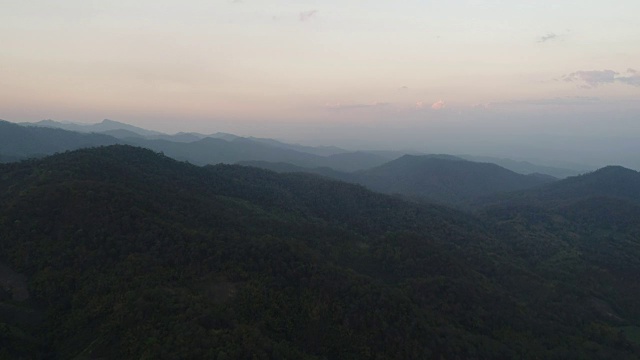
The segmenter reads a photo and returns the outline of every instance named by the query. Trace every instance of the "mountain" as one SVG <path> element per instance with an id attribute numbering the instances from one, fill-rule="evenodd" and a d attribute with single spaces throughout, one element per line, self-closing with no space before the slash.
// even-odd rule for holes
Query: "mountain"
<path id="1" fill-rule="evenodd" d="M 245 138 L 235 135 L 221 132 L 210 135 L 195 133 L 179 133 L 171 135 L 145 129 L 123 123 L 105 119 L 99 124 L 78 124 L 57 122 L 52 120 L 45 120 L 34 123 L 21 123 L 26 126 L 64 129 L 84 133 L 101 133 L 112 136 L 125 142 L 133 145 L 145 147 L 170 154 L 178 159 L 200 164 L 233 163 L 240 161 L 260 161 L 289 162 L 298 166 L 307 167 L 330 167 L 339 171 L 353 171 L 360 170 L 383 164 L 391 158 L 367 152 L 350 152 L 346 150 L 330 146 L 314 147 L 284 143 L 277 140 L 251 137 Z M 229 143 L 223 143 L 214 140 L 224 140 Z"/>
<path id="2" fill-rule="evenodd" d="M 36 161 L 0 165 L 0 344 L 0 354 L 7 358 L 145 358 L 410 359 L 471 358 L 572 359 L 595 358 L 636 359 L 639 348 L 633 335 L 640 327 L 639 287 L 635 275 L 640 271 L 637 223 L 602 235 L 606 228 L 566 218 L 563 228 L 543 228 L 521 217 L 508 224 L 497 218 L 467 214 L 441 206 L 409 203 L 353 185 L 304 174 L 282 174 L 238 165 L 193 166 L 144 149 L 127 146 L 112 146 L 64 153 Z M 17 286 L 4 285 L 11 278 Z"/>
<path id="3" fill-rule="evenodd" d="M 119 139 L 140 138 L 144 138 L 144 136 L 137 133 L 129 130 L 119 129 L 116 129 L 112 130 L 108 130 L 100 132 L 98 133 L 111 136 Z"/>
<path id="4" fill-rule="evenodd" d="M 342 172 L 326 167 L 308 168 L 294 165 L 289 163 L 279 162 L 257 161 L 242 161 L 237 163 L 238 165 L 249 166 L 272 171 L 279 173 L 305 173 L 319 175 L 327 178 L 351 183 L 355 182 L 353 173 Z"/>
<path id="5" fill-rule="evenodd" d="M 519 161 L 510 159 L 502 158 L 480 156 L 464 155 L 459 155 L 459 157 L 470 161 L 481 162 L 486 162 L 493 163 L 517 173 L 524 174 L 526 175 L 536 173 L 544 174 L 552 176 L 556 178 L 565 178 L 571 176 L 575 176 L 585 172 L 588 166 L 582 166 L 580 170 L 550 166 L 546 166 L 534 164 L 528 161 Z"/>
<path id="6" fill-rule="evenodd" d="M 134 139 L 128 139 L 129 144 L 143 147 L 158 151 L 179 160 L 191 162 L 200 165 L 223 163 L 234 163 L 246 161 L 256 161 L 283 162 L 304 168 L 327 167 L 340 171 L 349 172 L 364 169 L 375 164 L 385 163 L 385 159 L 378 156 L 365 153 L 346 153 L 326 157 L 297 151 L 281 147 L 275 147 L 247 138 L 237 138 L 230 141 L 213 138 L 205 138 L 201 140 L 189 143 L 181 143 L 162 140 Z"/>
<path id="7" fill-rule="evenodd" d="M 98 133 L 119 130 L 126 130 L 142 136 L 149 136 L 160 135 L 163 133 L 145 129 L 124 123 L 106 119 L 105 118 L 102 122 L 94 124 L 88 124 L 66 123 L 49 120 L 44 120 L 33 123 L 21 123 L 21 125 L 42 127 L 55 128 L 85 133 L 91 133 L 93 132 Z"/>
<path id="8" fill-rule="evenodd" d="M 501 194 L 476 200 L 475 205 L 480 207 L 494 205 L 513 206 L 517 204 L 533 204 L 548 207 L 570 203 L 588 198 L 607 198 L 628 201 L 640 204 L 640 172 L 619 166 L 608 166 L 592 172 L 572 177 L 534 189 L 517 192 L 510 194 Z"/>
<path id="9" fill-rule="evenodd" d="M 110 136 L 98 134 L 82 134 L 64 130 L 25 126 L 21 126 L 10 122 L 0 120 L 0 161 L 12 161 L 35 157 L 40 157 L 58 152 L 88 147 L 116 144 L 118 140 Z"/>
<path id="10" fill-rule="evenodd" d="M 447 204 L 459 204 L 477 197 L 534 187 L 554 180 L 552 178 L 535 175 L 521 175 L 494 164 L 472 162 L 448 155 L 432 155 L 424 156 L 406 155 L 400 158 L 375 168 L 358 172 L 355 178 L 357 182 L 373 190 L 385 193 L 395 193 L 407 196 L 420 197 Z"/>
<path id="11" fill-rule="evenodd" d="M 261 138 L 249 137 L 249 139 L 258 142 L 275 147 L 283 148 L 316 155 L 323 156 L 328 156 L 335 155 L 343 153 L 347 153 L 350 151 L 343 149 L 333 146 L 321 146 L 315 147 L 296 144 L 290 144 L 279 141 L 273 139 Z"/>

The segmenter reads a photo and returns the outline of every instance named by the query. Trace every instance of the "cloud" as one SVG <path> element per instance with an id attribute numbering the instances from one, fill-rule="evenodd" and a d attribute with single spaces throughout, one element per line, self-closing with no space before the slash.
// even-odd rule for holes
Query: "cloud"
<path id="1" fill-rule="evenodd" d="M 300 12 L 299 15 L 299 20 L 303 22 L 307 21 L 316 16 L 318 12 L 318 10 L 310 10 L 308 11 Z"/>
<path id="2" fill-rule="evenodd" d="M 619 73 L 612 70 L 595 70 L 591 71 L 579 71 L 563 76 L 563 80 L 567 82 L 583 82 L 590 88 L 596 87 L 603 84 L 609 84 L 615 82 L 615 78 Z"/>
<path id="3" fill-rule="evenodd" d="M 563 76 L 562 79 L 567 82 L 572 82 L 583 83 L 582 88 L 594 88 L 606 84 L 611 84 L 618 82 L 629 85 L 640 87 L 640 75 L 634 70 L 629 68 L 626 72 L 626 76 L 620 76 L 621 74 L 612 70 L 603 70 L 579 71 Z"/>
<path id="4" fill-rule="evenodd" d="M 558 35 L 554 33 L 549 33 L 545 35 L 538 38 L 538 43 L 542 43 L 553 40 L 558 38 Z"/>
<path id="5" fill-rule="evenodd" d="M 627 76 L 621 76 L 616 79 L 616 80 L 625 84 L 633 86 L 640 87 L 640 73 L 634 69 L 630 68 L 629 67 L 626 71 Z"/>
<path id="6" fill-rule="evenodd" d="M 439 100 L 431 105 L 431 108 L 434 110 L 440 110 L 445 108 L 446 106 L 445 102 L 443 100 Z"/>

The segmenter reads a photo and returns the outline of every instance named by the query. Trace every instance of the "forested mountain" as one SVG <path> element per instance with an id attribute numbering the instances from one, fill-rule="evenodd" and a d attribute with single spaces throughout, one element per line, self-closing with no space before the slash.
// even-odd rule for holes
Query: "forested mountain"
<path id="1" fill-rule="evenodd" d="M 0 262 L 6 265 L 0 273 L 0 356 L 7 358 L 87 359 L 110 358 L 317 359 L 573 359 L 596 358 L 636 359 L 639 349 L 633 334 L 640 322 L 639 287 L 634 275 L 639 272 L 637 225 L 598 234 L 599 223 L 586 230 L 580 218 L 564 217 L 562 228 L 541 228 L 535 219 L 518 218 L 510 223 L 490 212 L 472 215 L 435 205 L 411 204 L 352 185 L 305 174 L 280 174 L 254 168 L 231 165 L 197 167 L 142 149 L 124 145 L 62 153 L 40 160 L 0 165 Z M 24 274 L 30 297 L 16 297 L 18 287 L 5 286 L 8 276 L 19 280 Z"/>
<path id="2" fill-rule="evenodd" d="M 460 155 L 461 158 L 471 161 L 480 162 L 486 162 L 493 163 L 520 174 L 533 174 L 535 173 L 546 174 L 560 179 L 578 175 L 585 172 L 591 167 L 584 165 L 572 165 L 578 169 L 564 167 L 537 165 L 539 164 L 534 164 L 528 161 L 518 161 L 510 159 L 482 156 Z"/>
<path id="3" fill-rule="evenodd" d="M 360 152 L 336 154 L 329 156 L 322 156 L 294 150 L 280 146 L 273 146 L 260 141 L 256 141 L 249 138 L 238 138 L 231 140 L 226 140 L 207 137 L 198 141 L 187 143 L 174 142 L 163 140 L 129 139 L 127 143 L 162 152 L 169 156 L 179 160 L 191 162 L 200 165 L 223 163 L 235 163 L 245 161 L 258 161 L 283 162 L 306 168 L 327 167 L 340 171 L 356 171 L 385 163 L 388 159 L 375 155 Z"/>
<path id="4" fill-rule="evenodd" d="M 464 160 L 451 156 L 422 156 L 407 155 L 378 167 L 356 173 L 356 182 L 364 185 L 372 190 L 387 193 L 395 193 L 407 196 L 420 197 L 446 204 L 458 204 L 478 197 L 502 192 L 506 192 L 533 187 L 553 181 L 551 177 L 518 174 L 494 164 L 473 162 Z"/>
<path id="5" fill-rule="evenodd" d="M 243 161 L 237 163 L 238 165 L 255 167 L 281 173 L 306 173 L 313 174 L 336 180 L 338 180 L 353 183 L 356 181 L 353 173 L 338 171 L 328 167 L 324 167 L 308 168 L 294 165 L 289 163 L 281 162 L 255 161 Z"/>
<path id="6" fill-rule="evenodd" d="M 407 155 L 374 168 L 351 173 L 337 171 L 326 167 L 306 168 L 288 163 L 259 161 L 240 162 L 239 164 L 258 167 L 282 173 L 303 172 L 315 174 L 334 179 L 363 185 L 372 190 L 389 194 L 396 194 L 409 198 L 427 200 L 449 205 L 464 205 L 468 202 L 492 194 L 507 193 L 514 190 L 530 188 L 558 180 L 548 175 L 536 174 L 525 175 L 517 174 L 494 164 L 470 162 L 454 156 L 440 154 L 438 155 Z"/>
<path id="7" fill-rule="evenodd" d="M 594 197 L 617 199 L 640 203 L 640 172 L 618 166 L 607 166 L 596 171 L 572 177 L 537 188 L 508 194 L 500 194 L 479 199 L 473 203 L 477 206 L 484 206 L 500 204 L 508 205 L 525 204 L 538 205 L 546 207 L 565 204 Z"/>

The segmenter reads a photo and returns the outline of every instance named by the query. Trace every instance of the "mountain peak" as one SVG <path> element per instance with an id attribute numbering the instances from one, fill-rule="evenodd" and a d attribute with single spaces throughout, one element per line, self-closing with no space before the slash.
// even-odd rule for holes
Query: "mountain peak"
<path id="1" fill-rule="evenodd" d="M 634 176 L 639 175 L 637 171 L 630 169 L 624 167 L 619 165 L 610 165 L 599 169 L 590 174 L 596 175 L 615 176 Z"/>
<path id="2" fill-rule="evenodd" d="M 116 121 L 108 119 L 103 119 L 101 123 L 101 124 L 118 125 L 128 125 L 117 121 Z"/>

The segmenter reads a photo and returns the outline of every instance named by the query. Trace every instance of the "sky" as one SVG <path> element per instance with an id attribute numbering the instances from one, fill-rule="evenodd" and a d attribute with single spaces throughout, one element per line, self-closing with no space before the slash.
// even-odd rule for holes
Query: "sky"
<path id="1" fill-rule="evenodd" d="M 106 118 L 165 132 L 194 131 L 205 133 L 224 131 L 244 135 L 271 137 L 303 143 L 375 148 L 415 149 L 439 152 L 529 155 L 564 150 L 575 153 L 570 159 L 577 162 L 584 147 L 623 139 L 624 144 L 640 137 L 640 0 L 529 0 L 371 1 L 198 0 L 182 1 L 0 0 L 0 119 L 18 122 L 50 119 L 94 124 Z M 601 161 L 616 160 L 606 154 Z M 586 158 L 598 155 L 592 150 Z"/>

